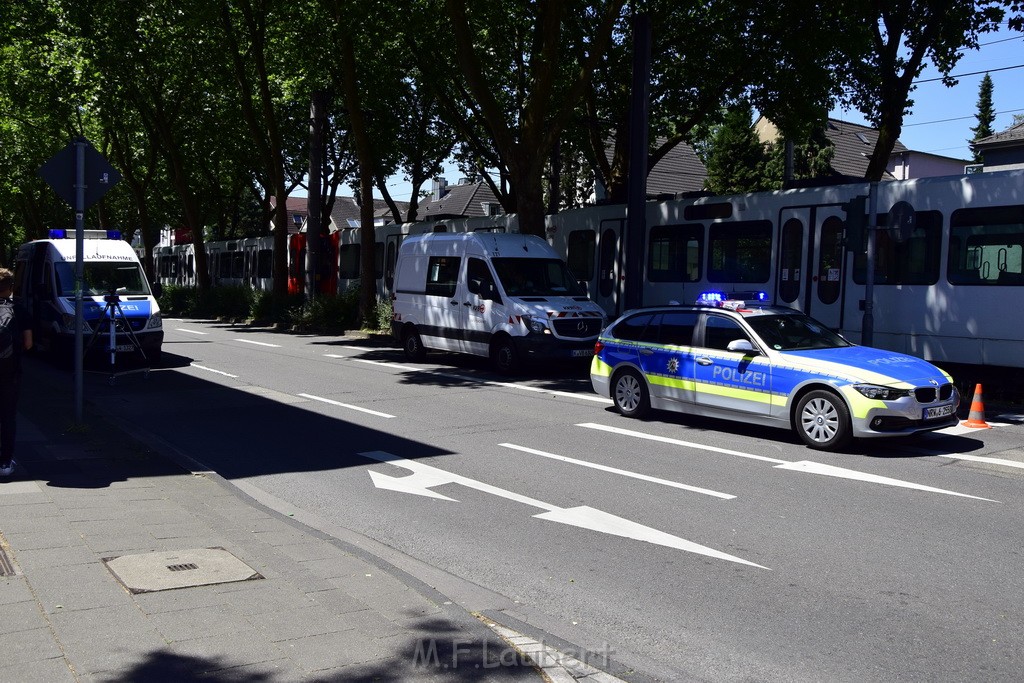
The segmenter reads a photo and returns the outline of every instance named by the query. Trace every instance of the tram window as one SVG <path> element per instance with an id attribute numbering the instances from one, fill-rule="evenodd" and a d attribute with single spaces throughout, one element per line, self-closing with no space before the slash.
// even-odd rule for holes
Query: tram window
<path id="1" fill-rule="evenodd" d="M 700 280 L 700 266 L 703 243 L 703 226 L 699 224 L 655 226 L 650 229 L 648 251 L 648 279 L 653 282 L 695 282 Z"/>
<path id="2" fill-rule="evenodd" d="M 259 249 L 257 256 L 257 277 L 267 279 L 272 277 L 273 253 L 272 249 Z"/>
<path id="3" fill-rule="evenodd" d="M 575 277 L 588 282 L 592 280 L 594 275 L 596 242 L 596 234 L 589 230 L 577 230 L 569 233 L 567 243 L 567 264 L 570 271 Z"/>
<path id="4" fill-rule="evenodd" d="M 392 241 L 387 244 L 387 247 L 385 269 L 385 282 L 386 286 L 390 291 L 393 287 L 394 281 L 394 276 L 397 254 L 397 246 L 396 242 Z"/>
<path id="5" fill-rule="evenodd" d="M 875 284 L 881 285 L 934 284 L 938 281 L 942 235 L 942 215 L 936 211 L 916 212 L 915 226 L 910 238 L 902 243 L 898 243 L 888 230 L 877 230 L 876 241 Z M 858 284 L 866 283 L 866 253 L 856 253 L 854 261 L 854 281 Z"/>
<path id="6" fill-rule="evenodd" d="M 231 253 L 231 278 L 240 278 L 244 277 L 244 253 L 240 251 Z"/>
<path id="7" fill-rule="evenodd" d="M 602 231 L 600 244 L 599 279 L 599 294 L 603 297 L 610 297 L 616 289 L 616 258 L 618 254 L 618 242 L 616 229 L 607 228 Z M 618 222 L 620 231 L 622 222 Z M 615 223 L 611 221 L 607 223 Z"/>
<path id="8" fill-rule="evenodd" d="M 340 246 L 340 262 L 339 277 L 342 279 L 354 279 L 359 277 L 360 269 L 360 245 L 356 244 L 350 244 Z"/>
<path id="9" fill-rule="evenodd" d="M 728 283 L 762 283 L 768 281 L 770 272 L 772 247 L 772 224 L 766 220 L 745 222 L 714 223 L 710 226 L 708 241 L 708 281 Z"/>
<path id="10" fill-rule="evenodd" d="M 801 286 L 801 266 L 803 251 L 803 225 L 801 221 L 795 218 L 790 218 L 784 225 L 781 232 L 779 275 L 779 298 L 782 302 L 791 303 L 799 297 Z"/>
<path id="11" fill-rule="evenodd" d="M 230 278 L 231 254 L 226 252 L 219 253 L 218 262 L 218 273 L 220 278 Z"/>
<path id="12" fill-rule="evenodd" d="M 947 276 L 950 283 L 960 285 L 1011 285 L 1024 286 L 1024 206 L 1012 206 L 980 209 L 965 209 L 954 212 L 951 219 Z"/>
<path id="13" fill-rule="evenodd" d="M 819 301 L 825 304 L 831 304 L 838 300 L 841 291 L 843 247 L 842 236 L 844 229 L 844 222 L 837 217 L 833 216 L 828 218 L 823 222 L 820 234 L 817 276 L 817 294 Z"/>

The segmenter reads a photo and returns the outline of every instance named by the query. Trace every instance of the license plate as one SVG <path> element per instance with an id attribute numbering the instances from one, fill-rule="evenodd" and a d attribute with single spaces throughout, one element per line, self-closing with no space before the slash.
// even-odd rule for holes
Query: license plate
<path id="1" fill-rule="evenodd" d="M 924 409 L 923 414 L 923 419 L 927 420 L 950 416 L 954 413 L 954 408 L 953 404 L 948 404 L 946 405 L 931 407 Z"/>
<path id="2" fill-rule="evenodd" d="M 574 350 L 570 353 L 572 357 L 591 357 L 595 354 L 592 349 L 585 349 L 583 350 Z"/>
<path id="3" fill-rule="evenodd" d="M 116 352 L 121 353 L 131 352 L 135 351 L 136 346 L 129 344 L 127 345 L 116 345 Z"/>

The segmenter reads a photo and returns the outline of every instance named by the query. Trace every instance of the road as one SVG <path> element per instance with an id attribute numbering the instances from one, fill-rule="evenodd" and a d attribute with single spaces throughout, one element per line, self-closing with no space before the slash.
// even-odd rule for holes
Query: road
<path id="1" fill-rule="evenodd" d="M 262 500 L 386 558 L 441 590 L 467 609 L 510 618 L 580 652 L 604 653 L 652 678 L 667 680 L 921 681 L 1018 680 L 1024 667 L 1024 418 L 1011 417 L 989 430 L 955 429 L 914 439 L 864 442 L 843 453 L 812 452 L 786 431 L 665 413 L 640 421 L 623 418 L 591 391 L 585 368 L 543 369 L 511 380 L 493 375 L 482 360 L 431 354 L 423 364 L 407 364 L 399 350 L 365 341 L 283 334 L 197 321 L 166 320 L 165 366 L 148 376 L 125 376 L 112 385 L 91 374 L 86 395 L 147 437 L 177 449 Z"/>

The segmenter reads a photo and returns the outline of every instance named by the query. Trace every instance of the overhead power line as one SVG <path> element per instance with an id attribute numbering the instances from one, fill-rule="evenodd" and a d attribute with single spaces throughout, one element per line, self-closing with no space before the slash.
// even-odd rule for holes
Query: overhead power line
<path id="1" fill-rule="evenodd" d="M 903 128 L 915 126 L 934 124 L 977 118 L 973 115 L 969 116 L 965 116 L 938 120 L 913 123 L 903 125 Z M 993 113 L 996 115 L 1020 112 L 1024 111 L 1024 107 L 1020 109 L 1006 110 Z"/>
<path id="2" fill-rule="evenodd" d="M 979 71 L 960 74 L 951 74 L 948 78 L 956 78 L 1002 71 L 1016 69 L 1024 67 L 1024 64 L 1019 65 L 996 68 Z M 936 77 L 938 78 L 925 79 L 913 81 L 913 84 L 917 84 L 931 82 L 939 81 L 943 80 L 943 77 Z"/>

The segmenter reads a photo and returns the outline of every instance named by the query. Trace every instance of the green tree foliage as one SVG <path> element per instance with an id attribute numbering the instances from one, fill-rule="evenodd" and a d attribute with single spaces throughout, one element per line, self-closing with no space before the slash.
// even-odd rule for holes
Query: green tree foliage
<path id="1" fill-rule="evenodd" d="M 964 48 L 977 49 L 979 35 L 997 28 L 1004 15 L 1005 0 L 894 0 L 886 3 L 847 4 L 851 15 L 847 32 L 867 36 L 871 49 L 860 58 L 850 55 L 845 74 L 849 92 L 845 100 L 863 114 L 879 132 L 866 175 L 868 180 L 879 180 L 884 175 L 893 148 L 901 133 L 904 116 L 913 108 L 912 91 L 916 80 L 928 62 L 940 73 L 946 86 L 956 85 L 956 81 L 950 74 L 962 55 Z"/>
<path id="2" fill-rule="evenodd" d="M 790 178 L 786 178 L 786 142 L 780 139 L 768 144 L 766 150 L 765 179 L 768 184 L 767 189 L 777 189 L 783 187 L 787 180 L 800 180 L 829 177 L 836 174 L 831 165 L 835 150 L 834 145 L 828 140 L 823 128 L 817 127 L 801 141 L 793 143 L 793 155 L 792 174 Z"/>
<path id="3" fill-rule="evenodd" d="M 680 143 L 697 141 L 698 130 L 717 123 L 729 102 L 744 97 L 788 135 L 803 137 L 823 119 L 839 89 L 834 67 L 855 47 L 849 44 L 848 34 L 843 31 L 846 15 L 838 4 L 791 0 L 769 3 L 747 0 L 725 3 L 707 3 L 688 0 L 653 0 L 644 4 L 652 23 L 652 69 L 650 89 L 650 151 L 647 172 Z M 633 40 L 627 16 L 617 26 L 614 42 L 596 74 L 586 100 L 586 137 L 589 157 L 612 201 L 624 201 L 629 169 L 629 89 Z M 614 144 L 611 153 L 605 153 L 609 142 Z"/>
<path id="4" fill-rule="evenodd" d="M 968 142 L 972 143 L 983 138 L 991 136 L 995 132 L 992 127 L 995 121 L 995 112 L 993 102 L 993 81 L 987 72 L 980 83 L 976 115 L 977 125 L 970 129 L 975 134 Z M 973 160 L 980 164 L 983 160 L 980 150 L 973 148 Z"/>
<path id="5" fill-rule="evenodd" d="M 765 167 L 767 158 L 764 146 L 754 131 L 752 125 L 752 109 L 749 102 L 740 101 L 726 111 L 722 122 L 712 133 L 704 162 L 708 172 L 707 185 L 711 191 L 720 194 L 746 193 L 766 189 Z"/>
<path id="6" fill-rule="evenodd" d="M 520 231 L 544 235 L 542 172 L 555 142 L 573 114 L 594 69 L 609 43 L 612 28 L 625 0 L 590 2 L 579 0 L 542 0 L 530 3 L 508 0 L 472 3 L 461 0 L 427 0 L 419 4 L 418 25 L 427 26 L 434 20 L 435 29 L 409 38 L 417 54 L 430 56 L 420 60 L 420 67 L 430 70 L 425 82 L 434 92 L 447 120 L 460 133 L 465 158 L 471 159 L 507 210 L 518 212 Z M 487 170 L 496 168 L 500 178 L 494 179 Z M 440 35 L 452 36 L 452 41 L 436 39 Z"/>

